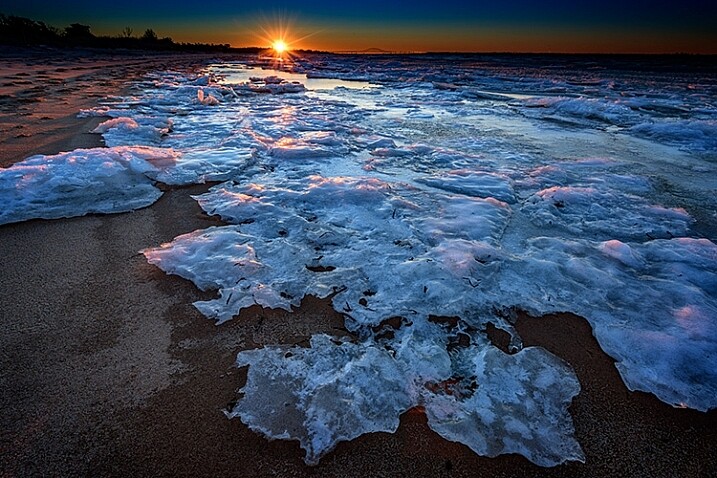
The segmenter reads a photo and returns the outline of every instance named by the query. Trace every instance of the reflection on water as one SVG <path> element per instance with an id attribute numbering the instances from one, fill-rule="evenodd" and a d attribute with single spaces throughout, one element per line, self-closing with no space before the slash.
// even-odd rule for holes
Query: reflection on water
<path id="1" fill-rule="evenodd" d="M 250 82 L 252 78 L 262 78 L 270 76 L 274 76 L 290 82 L 298 82 L 304 85 L 307 90 L 330 90 L 339 87 L 354 89 L 362 89 L 379 87 L 377 85 L 363 81 L 351 81 L 335 79 L 315 78 L 309 78 L 304 74 L 293 73 L 285 71 L 270 69 L 264 69 L 256 67 L 249 67 L 238 64 L 224 64 L 220 65 L 210 65 L 211 69 L 218 72 L 223 78 L 219 83 L 228 84 L 237 84 Z"/>

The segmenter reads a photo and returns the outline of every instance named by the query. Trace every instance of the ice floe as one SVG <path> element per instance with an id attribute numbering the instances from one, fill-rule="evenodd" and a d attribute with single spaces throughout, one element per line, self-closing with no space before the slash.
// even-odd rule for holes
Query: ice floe
<path id="1" fill-rule="evenodd" d="M 52 156 L 39 155 L 31 157 L 6 169 L 0 169 L 0 200 L 3 205 L 0 215 L 0 224 L 22 221 L 35 218 L 47 219 L 80 216 L 92 213 L 113 213 L 129 211 L 151 205 L 163 194 L 147 176 L 146 172 L 157 170 L 155 165 L 174 161 L 175 156 L 172 151 L 141 147 L 108 148 L 81 149 Z"/>
<path id="2" fill-rule="evenodd" d="M 401 372 L 398 364 L 387 351 L 380 348 L 346 343 L 336 343 L 328 336 L 318 335 L 311 338 L 311 348 L 288 348 L 269 347 L 240 353 L 237 362 L 239 366 L 250 365 L 247 383 L 243 390 L 245 397 L 231 411 L 230 416 L 238 416 L 251 428 L 269 437 L 298 440 L 306 452 L 305 462 L 315 465 L 321 456 L 332 449 L 339 442 L 353 439 L 365 433 L 378 431 L 393 432 L 398 428 L 400 414 L 410 408 L 411 400 L 404 384 L 400 382 Z"/>
<path id="3" fill-rule="evenodd" d="M 242 352 L 238 355 L 237 366 L 249 366 L 248 382 L 242 390 L 244 397 L 227 415 L 238 417 L 251 428 L 269 437 L 298 440 L 306 452 L 305 462 L 313 465 L 339 442 L 349 440 L 369 432 L 394 432 L 398 427 L 400 414 L 417 404 L 425 407 L 430 427 L 447 439 L 464 443 L 481 455 L 494 456 L 505 453 L 520 453 L 539 465 L 552 466 L 568 460 L 585 460 L 581 448 L 572 435 L 574 431 L 567 407 L 580 388 L 574 374 L 567 365 L 541 348 L 527 348 L 514 355 L 508 355 L 493 347 L 464 349 L 453 365 L 446 350 L 429 341 L 405 337 L 394 355 L 382 347 L 335 340 L 325 335 L 315 335 L 309 347 L 270 347 Z M 461 387 L 461 380 L 471 383 Z"/>
<path id="4" fill-rule="evenodd" d="M 159 249 L 144 251 L 150 262 L 193 281 L 204 289 L 210 284 L 221 291 L 218 299 L 196 305 L 207 315 L 225 321 L 255 303 L 269 307 L 299 306 L 300 299 L 309 293 L 323 298 L 343 287 L 333 300 L 337 310 L 352 310 L 351 317 L 359 324 L 377 324 L 392 314 L 426 318 L 432 314 L 467 315 L 479 302 L 464 293 L 477 285 L 491 269 L 489 265 L 476 262 L 475 258 L 489 253 L 500 237 L 510 215 L 509 206 L 496 200 L 465 197 L 432 196 L 404 184 L 386 182 L 370 178 L 330 178 L 311 176 L 280 188 L 257 184 L 242 186 L 220 186 L 197 198 L 200 204 L 209 214 L 218 214 L 231 223 L 240 225 L 197 231 Z M 234 249 L 237 243 L 249 244 L 252 256 L 248 258 Z M 188 250 L 194 259 L 202 258 L 199 269 L 185 260 Z M 245 264 L 250 264 L 251 272 L 244 272 Z M 362 293 L 367 290 L 372 291 L 371 298 Z M 228 240 L 226 234 L 238 236 Z"/>
<path id="5" fill-rule="evenodd" d="M 535 315 L 557 312 L 571 311 L 588 319 L 602 348 L 617 361 L 616 366 L 630 389 L 652 392 L 665 402 L 705 410 L 717 407 L 717 302 L 717 245 L 708 240 L 685 238 L 650 241 L 636 245 L 614 240 L 597 243 L 544 237 L 528 240 L 524 251 L 503 262 L 494 290 L 500 295 L 500 303 L 524 309 Z"/>

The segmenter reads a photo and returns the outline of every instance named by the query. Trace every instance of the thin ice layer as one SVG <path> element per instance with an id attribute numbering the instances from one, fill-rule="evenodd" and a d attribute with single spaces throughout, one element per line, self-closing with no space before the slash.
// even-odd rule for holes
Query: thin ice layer
<path id="1" fill-rule="evenodd" d="M 541 348 L 529 347 L 514 355 L 508 355 L 494 347 L 485 347 L 480 350 L 465 351 L 463 360 L 468 363 L 463 371 L 475 381 L 476 391 L 466 398 L 456 394 L 437 394 L 427 399 L 425 407 L 430 427 L 445 438 L 465 444 L 480 455 L 494 457 L 501 454 L 519 453 L 540 466 L 553 466 L 568 461 L 584 461 L 585 457 L 574 435 L 574 427 L 567 410 L 572 400 L 580 391 L 580 385 L 572 369 L 560 359 Z"/>
<path id="2" fill-rule="evenodd" d="M 503 263 L 494 291 L 496 303 L 521 308 L 537 316 L 553 312 L 570 311 L 588 319 L 602 348 L 617 360 L 617 367 L 629 389 L 650 391 L 667 403 L 704 410 L 717 407 L 717 303 L 717 246 L 708 240 L 684 238 L 669 240 L 656 240 L 641 244 L 629 244 L 614 240 L 598 243 L 581 240 L 567 240 L 556 238 L 536 238 L 528 241 L 524 252 Z"/>
<path id="3" fill-rule="evenodd" d="M 51 219 L 55 218 L 81 216 L 91 213 L 113 213 L 130 211 L 151 205 L 163 194 L 144 173 L 156 169 L 153 163 L 171 162 L 175 155 L 170 151 L 140 147 L 81 149 L 52 156 L 37 155 L 27 159 L 8 168 L 0 170 L 0 201 L 3 205 L 0 215 L 0 224 L 22 221 L 35 218 Z"/>
<path id="4" fill-rule="evenodd" d="M 244 396 L 231 411 L 230 417 L 240 417 L 246 425 L 270 438 L 298 440 L 306 453 L 305 460 L 307 464 L 317 464 L 321 456 L 334 448 L 338 442 L 350 440 L 369 432 L 395 432 L 399 424 L 399 416 L 412 405 L 405 384 L 400 380 L 401 372 L 397 364 L 386 351 L 376 347 L 346 343 L 336 343 L 326 335 L 317 335 L 311 338 L 311 348 L 293 348 L 271 347 L 241 352 L 237 359 L 237 366 L 249 366 L 247 382 L 242 391 Z"/>
<path id="5" fill-rule="evenodd" d="M 580 447 L 573 437 L 573 426 L 567 407 L 580 388 L 574 374 L 563 362 L 542 349 L 529 347 L 512 357 L 491 346 L 471 347 L 460 352 L 461 358 L 452 364 L 444 342 L 423 338 L 416 339 L 409 333 L 390 344 L 398 349 L 394 355 L 373 342 L 358 344 L 338 341 L 324 335 L 313 336 L 310 348 L 292 347 L 271 347 L 241 352 L 237 359 L 237 366 L 249 366 L 246 386 L 241 391 L 244 395 L 228 415 L 239 418 L 251 428 L 270 438 L 298 440 L 306 452 L 305 462 L 315 464 L 340 441 L 350 440 L 365 433 L 381 431 L 394 432 L 398 426 L 400 414 L 413 406 L 424 405 L 429 419 L 429 426 L 446 438 L 466 444 L 479 454 L 494 456 L 503 453 L 519 453 L 541 466 L 553 466 L 568 460 L 585 460 Z M 458 389 L 453 386 L 464 378 L 458 374 L 467 374 L 477 388 Z M 461 361 L 469 363 L 467 367 L 456 365 Z"/>
<path id="6" fill-rule="evenodd" d="M 424 318 L 430 315 L 474 315 L 471 311 L 480 307 L 481 296 L 468 293 L 495 269 L 491 266 L 497 255 L 492 245 L 501 235 L 510 214 L 510 208 L 501 201 L 460 196 L 432 196 L 402 183 L 391 183 L 372 178 L 356 178 L 311 176 L 276 187 L 253 184 L 242 186 L 221 186 L 198 198 L 202 208 L 240 226 L 209 229 L 183 236 L 160 248 L 143 251 L 149 260 L 169 272 L 176 273 L 195 282 L 200 288 L 217 288 L 221 292 L 218 299 L 194 304 L 210 317 L 225 321 L 255 303 L 269 307 L 290 308 L 308 294 L 324 297 L 337 290 L 332 302 L 337 309 L 349 313 L 356 324 L 376 324 L 392 314 Z M 238 251 L 239 244 L 251 250 L 251 256 L 243 249 Z"/>

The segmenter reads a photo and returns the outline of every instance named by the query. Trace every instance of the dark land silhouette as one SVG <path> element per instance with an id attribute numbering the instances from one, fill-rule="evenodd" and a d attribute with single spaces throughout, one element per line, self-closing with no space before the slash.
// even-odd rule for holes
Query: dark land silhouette
<path id="1" fill-rule="evenodd" d="M 44 22 L 16 16 L 0 14 L 0 45 L 5 45 L 22 47 L 35 46 L 66 47 L 82 47 L 91 48 L 145 50 L 193 52 L 220 52 L 243 53 L 258 53 L 266 48 L 256 47 L 235 48 L 228 44 L 194 43 L 175 42 L 169 37 L 159 38 L 153 29 L 147 29 L 140 35 L 135 35 L 132 29 L 127 27 L 117 36 L 97 36 L 92 33 L 90 26 L 77 23 L 73 23 L 62 29 L 49 25 Z"/>

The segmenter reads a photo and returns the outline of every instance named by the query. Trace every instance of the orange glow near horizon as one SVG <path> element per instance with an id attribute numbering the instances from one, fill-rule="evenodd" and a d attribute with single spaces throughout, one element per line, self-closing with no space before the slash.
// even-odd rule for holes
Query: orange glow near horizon
<path id="1" fill-rule="evenodd" d="M 628 30 L 605 27 L 580 28 L 575 26 L 548 27 L 540 26 L 524 28 L 517 25 L 503 24 L 436 26 L 421 24 L 400 24 L 335 22 L 299 20 L 284 15 L 270 18 L 229 19 L 210 30 L 193 22 L 160 24 L 156 30 L 159 36 L 171 36 L 175 41 L 192 42 L 227 43 L 234 47 L 258 47 L 270 49 L 275 56 L 278 52 L 271 47 L 277 41 L 283 41 L 287 48 L 283 53 L 305 49 L 329 51 L 361 51 L 374 48 L 390 51 L 405 52 L 440 51 L 471 52 L 596 53 L 692 53 L 717 54 L 717 43 L 705 41 L 710 37 L 701 31 L 685 32 L 676 29 L 658 32 L 638 29 Z M 101 34 L 116 34 L 115 30 L 97 30 Z"/>

